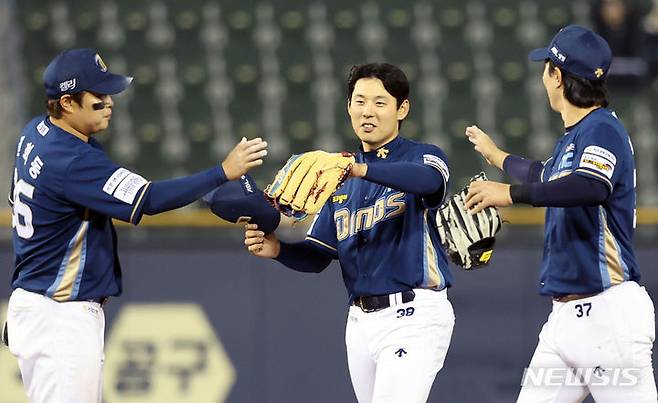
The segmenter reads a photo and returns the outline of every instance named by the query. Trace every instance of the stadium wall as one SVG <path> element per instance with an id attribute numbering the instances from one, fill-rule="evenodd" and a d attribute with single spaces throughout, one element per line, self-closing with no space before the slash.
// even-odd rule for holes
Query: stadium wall
<path id="1" fill-rule="evenodd" d="M 124 295 L 107 303 L 105 402 L 212 403 L 225 401 L 235 403 L 322 403 L 355 402 L 347 369 L 344 342 L 347 297 L 337 263 L 318 275 L 290 272 L 276 262 L 254 258 L 242 249 L 242 231 L 227 229 L 189 229 L 163 230 L 140 228 L 120 231 L 121 256 L 124 275 Z M 483 402 L 506 403 L 515 400 L 524 368 L 530 360 L 540 329 L 550 310 L 550 300 L 536 294 L 537 269 L 541 256 L 541 228 L 532 227 L 507 227 L 489 268 L 472 272 L 454 271 L 457 283 L 448 291 L 457 316 L 452 342 L 445 365 L 434 386 L 430 402 L 455 403 Z M 4 347 L 0 349 L 0 403 L 25 402 L 15 361 Z M 658 289 L 658 274 L 655 269 L 658 253 L 653 236 L 640 236 L 636 243 L 645 285 L 654 298 Z M 11 245 L 4 240 L 0 248 L 0 320 L 4 315 L 12 269 Z"/>

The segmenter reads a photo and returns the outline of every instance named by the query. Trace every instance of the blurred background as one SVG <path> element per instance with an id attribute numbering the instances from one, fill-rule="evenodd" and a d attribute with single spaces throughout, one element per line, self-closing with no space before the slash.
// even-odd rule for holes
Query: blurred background
<path id="1" fill-rule="evenodd" d="M 46 109 L 41 75 L 48 62 L 65 47 L 95 47 L 112 71 L 136 77 L 131 88 L 116 97 L 111 129 L 97 136 L 115 161 L 153 181 L 191 173 L 219 163 L 241 137 L 264 137 L 270 144 L 266 165 L 252 172 L 260 186 L 265 186 L 290 154 L 319 148 L 330 151 L 355 150 L 359 146 L 346 114 L 346 75 L 351 65 L 380 60 L 401 66 L 411 81 L 411 111 L 401 135 L 441 146 L 449 154 L 453 191 L 461 187 L 475 173 L 485 169 L 490 177 L 504 179 L 473 152 L 463 135 L 465 126 L 476 123 L 508 151 L 536 159 L 547 159 L 563 130 L 560 117 L 550 110 L 541 80 L 541 64 L 527 62 L 527 51 L 545 45 L 561 27 L 574 23 L 592 27 L 608 39 L 615 55 L 609 78 L 613 108 L 630 133 L 635 147 L 639 214 L 636 244 L 646 288 L 656 298 L 658 249 L 658 149 L 656 142 L 658 99 L 658 2 L 649 0 L 509 0 L 256 1 L 0 0 L 0 189 L 8 189 L 15 145 L 23 124 Z M 252 258 L 242 248 L 242 231 L 213 217 L 199 204 L 172 213 L 146 218 L 138 228 L 119 227 L 120 251 L 125 274 L 124 296 L 107 304 L 106 402 L 354 402 L 343 345 L 347 295 L 336 263 L 319 275 L 304 275 L 286 270 L 277 263 Z M 542 254 L 542 209 L 513 208 L 503 212 L 509 223 L 502 232 L 492 263 L 486 270 L 456 274 L 456 285 L 449 291 L 458 318 L 446 363 L 435 383 L 430 402 L 510 402 L 516 399 L 522 374 L 535 347 L 537 335 L 550 310 L 550 301 L 536 295 L 537 267 Z M 0 220 L 0 320 L 4 317 L 12 269 L 10 211 L 1 209 Z M 5 348 L 0 348 L 0 403 L 25 402 L 15 362 Z M 289 241 L 303 237 L 303 228 L 285 228 L 278 234 Z"/>

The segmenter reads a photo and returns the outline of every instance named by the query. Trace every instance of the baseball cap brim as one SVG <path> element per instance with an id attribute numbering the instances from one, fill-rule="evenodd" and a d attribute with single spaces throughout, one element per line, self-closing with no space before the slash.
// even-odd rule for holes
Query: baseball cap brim
<path id="1" fill-rule="evenodd" d="M 132 83 L 133 77 L 126 76 L 115 74 L 109 73 L 107 77 L 95 85 L 94 85 L 86 90 L 97 94 L 106 95 L 114 95 L 119 93 L 123 91 Z"/>
<path id="2" fill-rule="evenodd" d="M 530 61 L 534 61 L 536 62 L 541 61 L 545 61 L 545 60 L 550 58 L 548 48 L 538 48 L 533 50 L 529 53 L 528 58 Z"/>
<path id="3" fill-rule="evenodd" d="M 225 183 L 203 197 L 203 201 L 207 203 L 214 214 L 219 217 L 227 221 L 234 223 L 243 223 L 247 222 L 257 224 L 260 230 L 267 234 L 273 232 L 278 226 L 280 222 L 280 213 L 266 201 L 264 193 L 256 187 L 255 181 L 250 177 L 245 174 L 245 178 L 231 181 Z M 245 184 L 243 180 L 249 182 L 249 190 L 245 190 Z"/>

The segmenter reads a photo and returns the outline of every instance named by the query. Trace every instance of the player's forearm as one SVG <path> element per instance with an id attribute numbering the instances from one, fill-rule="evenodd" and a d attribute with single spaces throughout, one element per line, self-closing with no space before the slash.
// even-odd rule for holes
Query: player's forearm
<path id="1" fill-rule="evenodd" d="M 331 263 L 332 259 L 329 255 L 319 250 L 309 241 L 304 241 L 297 243 L 289 243 L 281 242 L 279 254 L 275 259 L 290 269 L 301 272 L 314 273 L 318 273 L 322 271 Z"/>
<path id="2" fill-rule="evenodd" d="M 218 186 L 226 182 L 227 180 L 222 167 L 215 167 L 189 176 L 173 179 L 153 182 L 148 190 L 142 213 L 152 215 L 182 207 L 191 203 L 197 200 Z"/>
<path id="3" fill-rule="evenodd" d="M 535 161 L 526 159 L 519 156 L 510 154 L 506 156 L 502 163 L 503 170 L 512 178 L 522 183 L 539 182 L 543 164 L 539 161 Z"/>
<path id="4" fill-rule="evenodd" d="M 365 172 L 364 179 L 397 190 L 413 194 L 422 195 L 431 195 L 440 192 L 443 188 L 444 184 L 444 180 L 441 173 L 436 169 L 427 165 L 410 162 L 394 162 L 390 163 L 373 163 L 367 164 L 367 169 Z"/>
<path id="5" fill-rule="evenodd" d="M 576 174 L 572 174 L 546 183 L 537 182 L 510 186 L 510 193 L 513 203 L 526 203 L 538 207 L 564 207 L 593 206 L 600 205 L 608 198 L 609 192 L 609 187 L 602 182 L 595 179 L 583 177 Z"/>

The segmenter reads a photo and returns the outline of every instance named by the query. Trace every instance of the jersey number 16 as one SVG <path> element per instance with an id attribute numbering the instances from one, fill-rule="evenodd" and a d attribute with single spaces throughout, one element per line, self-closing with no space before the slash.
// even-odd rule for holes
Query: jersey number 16
<path id="1" fill-rule="evenodd" d="M 16 231 L 19 237 L 26 239 L 33 237 L 34 229 L 32 223 L 32 212 L 29 206 L 21 201 L 20 195 L 22 195 L 30 199 L 33 199 L 34 187 L 22 179 L 15 183 L 13 194 L 13 203 L 12 226 Z"/>

